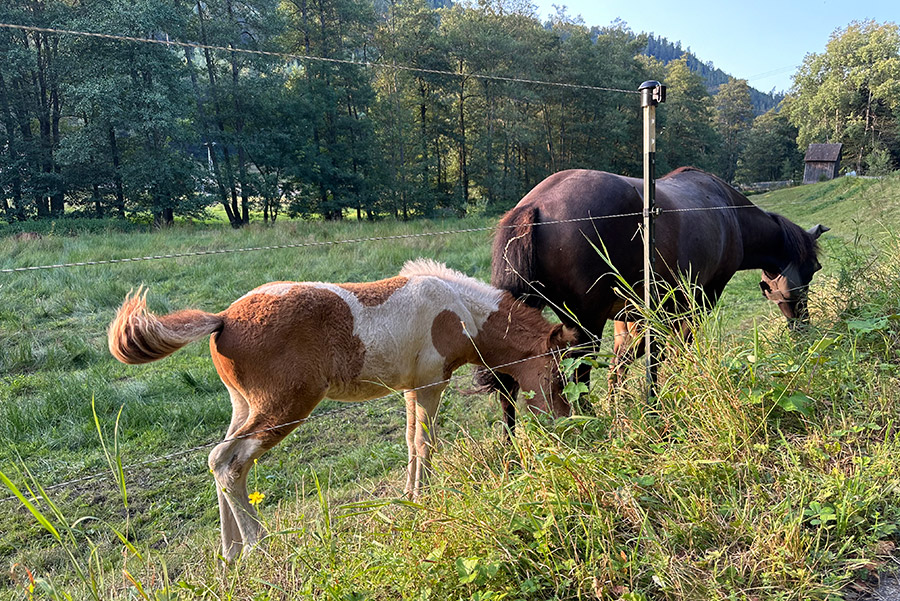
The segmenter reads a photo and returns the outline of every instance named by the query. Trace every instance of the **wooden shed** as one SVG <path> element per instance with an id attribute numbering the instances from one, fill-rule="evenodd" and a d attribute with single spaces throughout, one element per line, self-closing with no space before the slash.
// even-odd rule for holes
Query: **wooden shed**
<path id="1" fill-rule="evenodd" d="M 815 183 L 821 181 L 834 179 L 838 174 L 842 149 L 842 144 L 839 143 L 835 144 L 810 144 L 805 157 L 805 167 L 803 181 L 804 184 Z"/>

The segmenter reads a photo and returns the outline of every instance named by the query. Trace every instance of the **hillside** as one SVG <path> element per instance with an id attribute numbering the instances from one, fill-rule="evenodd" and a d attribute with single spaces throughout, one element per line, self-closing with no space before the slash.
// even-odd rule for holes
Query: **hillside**
<path id="1" fill-rule="evenodd" d="M 683 49 L 680 41 L 673 43 L 666 38 L 649 34 L 647 44 L 643 53 L 659 60 L 665 64 L 682 57 L 686 56 L 688 66 L 691 71 L 700 75 L 706 83 L 709 93 L 714 95 L 721 84 L 728 82 L 731 77 L 741 77 L 731 75 L 715 67 L 712 61 L 704 62 L 691 52 L 690 47 Z M 785 94 L 772 92 L 766 93 L 751 87 L 750 91 L 752 104 L 756 115 L 760 115 L 778 106 Z"/>
<path id="2" fill-rule="evenodd" d="M 759 298 L 758 273 L 738 274 L 711 319 L 698 321 L 694 342 L 669 349 L 659 400 L 648 404 L 638 392 L 642 374 L 635 368 L 625 391 L 609 399 L 602 370 L 595 376 L 589 397 L 596 415 L 559 420 L 525 419 L 512 443 L 502 442 L 495 400 L 465 393 L 472 386 L 466 376 L 453 381 L 441 408 L 433 487 L 417 504 L 401 499 L 406 455 L 402 399 L 339 406 L 326 402 L 317 410 L 342 412 L 311 420 L 262 458 L 250 474 L 251 489 L 265 494 L 259 509 L 272 535 L 266 546 L 227 571 L 217 565 L 218 516 L 205 456 L 228 424 L 229 405 L 203 342 L 147 366 L 122 366 L 107 354 L 105 328 L 128 289 L 145 283 L 154 311 L 196 307 L 216 312 L 259 283 L 277 280 L 363 281 L 394 274 L 406 258 L 432 256 L 481 279 L 488 278 L 491 219 L 334 224 L 283 221 L 270 228 L 180 224 L 168 231 L 118 231 L 112 221 L 95 234 L 60 225 L 37 238 L 0 237 L 0 268 L 174 253 L 381 238 L 367 242 L 218 254 L 5 274 L 0 296 L 4 333 L 0 340 L 0 470 L 22 490 L 61 483 L 30 509 L 15 499 L 0 500 L 0 554 L 12 577 L 0 581 L 0 598 L 32 598 L 163 599 L 706 599 L 711 598 L 810 599 L 849 597 L 895 561 L 900 524 L 900 404 L 899 247 L 893 232 L 900 228 L 900 177 L 881 180 L 844 179 L 755 196 L 754 201 L 807 227 L 820 222 L 833 228 L 822 238 L 822 269 L 811 289 L 812 329 L 791 337 L 776 307 Z M 115 484 L 120 459 L 125 483 Z"/>

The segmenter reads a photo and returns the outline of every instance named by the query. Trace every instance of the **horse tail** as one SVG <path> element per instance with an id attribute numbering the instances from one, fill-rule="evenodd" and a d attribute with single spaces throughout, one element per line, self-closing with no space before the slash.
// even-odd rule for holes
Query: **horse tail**
<path id="1" fill-rule="evenodd" d="M 512 208 L 499 222 L 493 244 L 492 255 L 492 273 L 491 282 L 493 286 L 509 291 L 514 297 L 533 307 L 541 308 L 546 304 L 541 295 L 536 293 L 533 282 L 537 279 L 537 263 L 533 241 L 534 227 L 538 223 L 538 210 L 535 206 L 525 206 Z"/>
<path id="2" fill-rule="evenodd" d="M 135 294 L 128 294 L 108 330 L 108 342 L 109 350 L 116 359 L 127 364 L 144 364 L 164 358 L 191 342 L 218 331 L 222 328 L 224 322 L 220 316 L 196 310 L 184 310 L 164 316 L 158 316 L 149 312 L 146 306 L 146 290 L 139 289 Z"/>
<path id="3" fill-rule="evenodd" d="M 516 206 L 503 216 L 498 224 L 492 248 L 492 271 L 491 282 L 493 286 L 510 292 L 513 297 L 530 306 L 541 308 L 546 304 L 541 295 L 535 293 L 533 286 L 536 276 L 536 264 L 533 239 L 533 227 L 538 221 L 538 210 L 535 206 Z M 514 379 L 510 376 L 479 366 L 474 371 L 475 393 L 488 394 L 497 391 L 508 394 L 512 390 L 518 392 L 518 386 Z M 511 424 L 509 402 L 501 393 L 501 402 L 508 426 Z"/>

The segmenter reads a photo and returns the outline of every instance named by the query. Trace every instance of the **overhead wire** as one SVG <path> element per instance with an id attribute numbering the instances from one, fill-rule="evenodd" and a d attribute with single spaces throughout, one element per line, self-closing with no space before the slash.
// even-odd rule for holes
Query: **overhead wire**
<path id="1" fill-rule="evenodd" d="M 228 47 L 167 39 L 145 38 L 131 36 L 27 25 L 6 23 L 0 23 L 0 28 L 103 39 L 108 40 L 153 44 L 165 46 L 219 51 L 273 57 L 284 59 L 308 61 L 386 69 L 436 75 L 459 77 L 468 77 L 483 80 L 551 86 L 564 88 L 640 95 L 639 91 L 612 87 L 587 85 L 478 73 L 469 73 L 425 68 L 393 63 L 326 57 L 305 54 L 267 51 L 240 47 Z"/>
<path id="2" fill-rule="evenodd" d="M 384 236 L 374 236 L 325 241 L 318 241 L 226 249 L 216 249 L 114 259 L 108 259 L 0 269 L 0 273 L 12 273 L 30 271 L 136 262 L 209 255 L 227 254 L 269 250 L 330 246 L 345 244 L 379 241 L 411 239 L 444 235 L 490 231 L 500 228 L 518 226 L 482 226 L 478 227 L 405 234 L 399 234 Z M 606 216 L 577 218 L 550 221 L 533 225 L 547 225 L 588 221 L 600 219 L 640 216 L 641 212 L 633 212 Z"/>

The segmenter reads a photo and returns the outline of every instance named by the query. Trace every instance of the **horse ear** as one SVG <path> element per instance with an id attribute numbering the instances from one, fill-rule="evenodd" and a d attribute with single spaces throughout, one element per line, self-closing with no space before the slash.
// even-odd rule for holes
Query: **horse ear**
<path id="1" fill-rule="evenodd" d="M 818 239 L 822 234 L 832 229 L 821 224 L 818 224 L 806 231 L 815 239 Z"/>
<path id="2" fill-rule="evenodd" d="M 548 350 L 566 347 L 576 342 L 578 338 L 578 333 L 575 329 L 565 326 L 562 324 L 557 324 L 553 326 L 548 338 Z"/>

